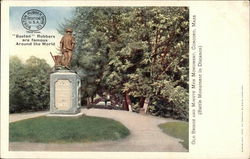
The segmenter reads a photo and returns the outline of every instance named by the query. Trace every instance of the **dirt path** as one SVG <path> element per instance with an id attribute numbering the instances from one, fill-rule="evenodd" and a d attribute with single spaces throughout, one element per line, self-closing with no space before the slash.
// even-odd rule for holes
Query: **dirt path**
<path id="1" fill-rule="evenodd" d="M 10 114 L 9 118 L 9 122 L 13 122 L 26 119 L 33 118 L 40 116 L 41 116 L 45 115 L 49 113 L 49 111 L 41 111 L 39 112 L 34 112 L 24 113 L 20 113 Z"/>
<path id="2" fill-rule="evenodd" d="M 128 151 L 141 152 L 143 151 L 148 152 L 152 151 L 157 152 L 169 152 L 173 151 L 176 152 L 183 151 L 187 151 L 179 142 L 180 140 L 169 136 L 163 133 L 158 126 L 158 124 L 166 122 L 173 121 L 174 120 L 168 119 L 158 118 L 146 115 L 143 115 L 125 111 L 114 110 L 96 109 L 81 109 L 85 114 L 91 116 L 95 116 L 111 118 L 115 120 L 119 121 L 125 125 L 129 129 L 131 134 L 127 138 L 116 141 L 99 142 L 91 143 L 83 143 L 61 144 L 48 144 L 38 143 L 10 142 L 10 150 L 15 150 L 45 151 Z M 10 121 L 17 121 L 17 115 L 10 116 Z M 42 113 L 37 113 L 35 116 L 44 115 L 48 112 L 44 112 Z M 19 115 L 20 119 L 24 119 L 24 116 Z"/>

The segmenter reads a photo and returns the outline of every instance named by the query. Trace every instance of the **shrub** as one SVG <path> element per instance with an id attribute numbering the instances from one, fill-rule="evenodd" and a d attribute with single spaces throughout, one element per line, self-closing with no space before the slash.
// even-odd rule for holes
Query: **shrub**
<path id="1" fill-rule="evenodd" d="M 43 110 L 48 109 L 49 103 L 49 75 L 50 67 L 45 60 L 37 58 L 32 56 L 23 64 L 18 57 L 10 57 L 10 83 L 9 87 L 10 93 L 9 92 L 10 106 L 9 110 L 11 113 L 28 111 L 32 111 Z"/>

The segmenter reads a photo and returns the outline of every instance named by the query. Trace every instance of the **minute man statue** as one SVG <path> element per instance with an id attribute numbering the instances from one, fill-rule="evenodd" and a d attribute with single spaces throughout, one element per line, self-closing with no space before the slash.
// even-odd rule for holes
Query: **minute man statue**
<path id="1" fill-rule="evenodd" d="M 65 29 L 65 33 L 63 37 L 61 38 L 60 45 L 60 51 L 61 51 L 63 55 L 62 62 L 61 62 L 63 66 L 65 66 L 68 70 L 69 68 L 71 63 L 72 57 L 72 53 L 75 46 L 75 39 L 72 35 L 73 30 L 69 28 L 67 29 Z"/>

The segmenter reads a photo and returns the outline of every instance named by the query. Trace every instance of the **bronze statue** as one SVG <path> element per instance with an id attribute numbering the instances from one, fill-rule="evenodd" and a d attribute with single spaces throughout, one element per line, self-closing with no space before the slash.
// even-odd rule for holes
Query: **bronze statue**
<path id="1" fill-rule="evenodd" d="M 68 29 L 65 30 L 65 34 L 62 38 L 60 42 L 60 51 L 61 51 L 63 55 L 62 62 L 61 62 L 63 66 L 64 66 L 69 69 L 69 67 L 71 63 L 72 58 L 72 54 L 75 44 L 75 40 L 73 36 L 72 35 L 73 30 L 68 28 Z"/>
<path id="2" fill-rule="evenodd" d="M 69 29 L 65 29 L 65 35 L 61 38 L 60 45 L 60 49 L 61 55 L 59 55 L 53 56 L 51 52 L 50 53 L 55 63 L 55 69 L 64 69 L 60 67 L 63 66 L 68 69 L 70 69 L 69 67 L 71 63 L 72 58 L 73 50 L 75 46 L 75 40 L 73 36 L 72 35 L 73 30 L 68 28 Z"/>

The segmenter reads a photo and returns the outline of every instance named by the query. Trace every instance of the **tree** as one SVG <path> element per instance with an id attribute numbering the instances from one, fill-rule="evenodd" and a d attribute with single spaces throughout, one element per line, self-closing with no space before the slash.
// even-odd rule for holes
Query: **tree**
<path id="1" fill-rule="evenodd" d="M 10 60 L 10 112 L 32 111 L 43 110 L 47 109 L 49 106 L 49 73 L 51 69 L 49 65 L 47 64 L 45 60 L 37 58 L 32 55 L 23 65 L 21 61 L 18 57 L 11 57 Z"/>
<path id="2" fill-rule="evenodd" d="M 128 110 L 129 106 L 132 107 L 133 103 L 142 107 L 146 105 L 145 100 L 149 102 L 149 112 L 157 114 L 155 111 L 159 110 L 160 105 L 167 109 L 171 108 L 172 116 L 187 120 L 188 118 L 188 70 L 189 34 L 188 30 L 189 24 L 189 12 L 187 7 L 103 7 L 87 8 L 77 7 L 75 13 L 75 17 L 67 22 L 63 25 L 73 27 L 77 34 L 77 43 L 75 67 L 86 76 L 82 76 L 82 80 L 87 81 L 85 86 L 90 86 L 95 89 L 84 89 L 87 91 L 86 96 L 91 96 L 98 92 L 106 91 L 114 96 L 118 96 L 123 98 L 124 109 Z M 166 113 L 164 109 L 163 114 Z"/>
<path id="3" fill-rule="evenodd" d="M 10 57 L 9 70 L 9 79 L 10 77 L 9 84 L 9 98 L 10 98 L 9 102 L 10 108 L 9 108 L 11 113 L 16 111 L 20 111 L 22 109 L 21 107 L 25 105 L 24 102 L 23 90 L 22 86 L 23 82 L 24 82 L 23 77 L 24 66 L 19 58 L 15 56 L 11 56 L 13 57 Z"/>
<path id="4" fill-rule="evenodd" d="M 72 20 L 67 20 L 65 24 L 62 24 L 59 30 L 60 33 L 63 33 L 64 29 L 68 27 L 74 28 L 75 36 L 77 44 L 75 49 L 72 63 L 72 67 L 77 71 L 81 78 L 82 86 L 82 99 L 85 100 L 91 98 L 93 103 L 93 97 L 97 94 L 102 94 L 104 85 L 100 79 L 103 73 L 104 66 L 107 61 L 107 51 L 106 44 L 107 40 L 103 33 L 96 30 L 97 28 L 95 27 L 97 24 L 95 16 L 97 15 L 93 14 L 96 12 L 95 8 L 88 7 L 83 9 L 84 8 L 77 7 L 75 10 L 75 16 Z M 89 100 L 87 102 L 89 105 Z"/>
<path id="5" fill-rule="evenodd" d="M 165 101 L 164 103 L 169 106 L 174 108 L 175 113 L 180 117 L 184 119 L 188 119 L 188 54 L 189 50 L 188 49 L 189 45 L 188 40 L 189 39 L 188 32 L 188 28 L 189 24 L 188 19 L 188 9 L 184 7 L 158 8 L 151 7 L 149 8 L 139 8 L 134 10 L 134 14 L 129 14 L 134 17 L 132 21 L 134 28 L 130 28 L 130 35 L 135 35 L 131 43 L 137 45 L 132 45 L 133 47 L 129 50 L 137 50 L 137 53 L 131 53 L 138 56 L 138 51 L 144 52 L 143 56 L 137 65 L 142 67 L 137 67 L 136 72 L 129 75 L 130 78 L 126 84 L 125 90 L 130 90 L 130 94 L 134 96 L 141 97 L 140 104 L 139 104 L 141 108 L 145 99 L 151 99 L 155 103 L 157 101 Z"/>

